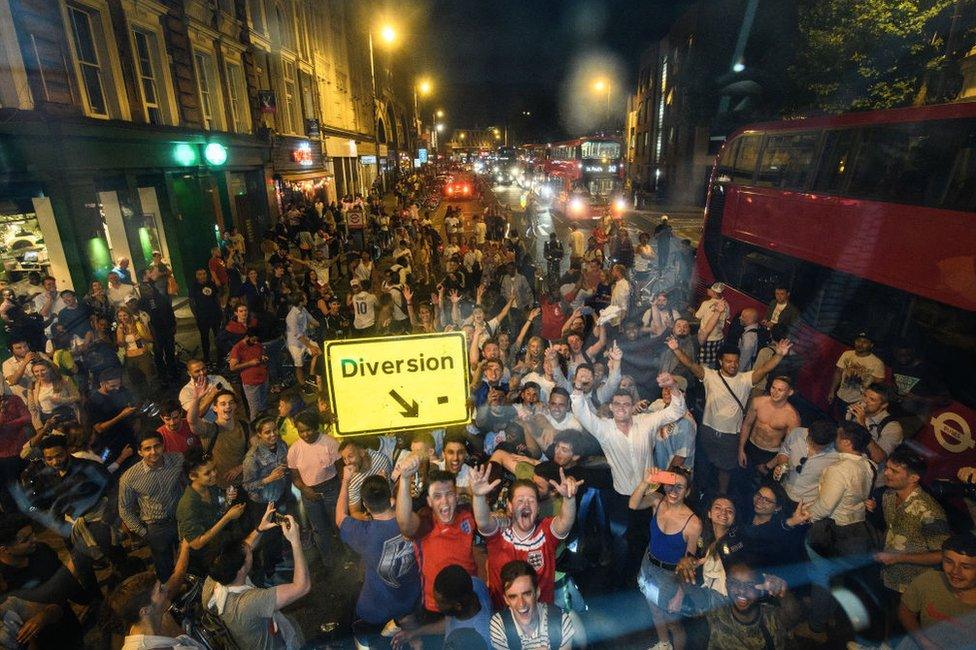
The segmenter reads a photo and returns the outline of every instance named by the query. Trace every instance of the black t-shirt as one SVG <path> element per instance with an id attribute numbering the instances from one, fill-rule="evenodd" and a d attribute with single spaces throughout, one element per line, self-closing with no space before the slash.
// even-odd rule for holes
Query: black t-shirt
<path id="1" fill-rule="evenodd" d="M 202 284 L 195 282 L 190 286 L 189 292 L 189 296 L 194 315 L 199 321 L 209 323 L 220 323 L 222 316 L 219 301 L 219 289 L 210 281 Z"/>
<path id="2" fill-rule="evenodd" d="M 127 389 L 123 388 L 103 395 L 100 391 L 93 391 L 90 395 L 87 407 L 92 425 L 111 420 L 125 407 L 136 402 Z M 115 457 L 128 444 L 133 444 L 134 440 L 133 431 L 133 415 L 97 434 L 96 454 L 105 448 L 111 449 L 110 457 Z"/>
<path id="3" fill-rule="evenodd" d="M 52 577 L 63 566 L 56 552 L 45 543 L 37 542 L 35 551 L 28 558 L 28 564 L 24 567 L 16 567 L 0 562 L 0 574 L 9 591 L 32 589 L 41 585 Z"/>

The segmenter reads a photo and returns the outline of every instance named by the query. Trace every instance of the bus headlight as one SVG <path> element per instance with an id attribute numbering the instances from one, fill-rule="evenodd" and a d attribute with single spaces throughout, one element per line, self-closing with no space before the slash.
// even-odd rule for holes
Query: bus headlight
<path id="1" fill-rule="evenodd" d="M 584 202 L 580 197 L 576 197 L 571 199 L 569 203 L 569 211 L 574 214 L 582 214 L 585 208 Z"/>
<path id="2" fill-rule="evenodd" d="M 613 203 L 613 207 L 616 212 L 621 213 L 625 211 L 627 206 L 626 202 L 623 198 L 617 197 Z"/>

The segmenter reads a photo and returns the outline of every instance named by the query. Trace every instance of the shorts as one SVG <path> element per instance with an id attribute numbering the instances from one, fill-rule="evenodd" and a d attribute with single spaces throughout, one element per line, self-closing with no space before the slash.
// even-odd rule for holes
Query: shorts
<path id="1" fill-rule="evenodd" d="M 727 471 L 738 469 L 738 446 L 739 434 L 719 432 L 706 425 L 701 425 L 699 429 L 697 447 L 703 451 L 708 462 L 719 469 Z"/>
<path id="2" fill-rule="evenodd" d="M 723 345 L 724 339 L 714 341 L 707 341 L 701 345 L 698 362 L 703 366 L 708 368 L 717 369 L 718 365 L 718 354 Z"/>
<path id="3" fill-rule="evenodd" d="M 304 360 L 309 354 L 307 349 L 304 345 L 296 346 L 288 345 L 287 347 L 295 366 L 300 368 L 303 364 Z"/>
<path id="4" fill-rule="evenodd" d="M 678 577 L 674 570 L 669 571 L 651 562 L 649 553 L 645 553 L 637 579 L 638 587 L 649 603 L 654 605 L 661 609 L 666 610 L 670 601 L 675 597 L 680 586 Z"/>
<path id="5" fill-rule="evenodd" d="M 745 450 L 749 467 L 755 468 L 768 463 L 777 456 L 778 451 L 771 451 L 760 448 L 750 440 L 746 442 Z"/>

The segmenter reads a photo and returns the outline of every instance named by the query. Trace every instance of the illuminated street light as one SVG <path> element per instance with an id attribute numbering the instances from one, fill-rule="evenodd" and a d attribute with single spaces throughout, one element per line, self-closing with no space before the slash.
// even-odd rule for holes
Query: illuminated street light
<path id="1" fill-rule="evenodd" d="M 741 61 L 734 63 L 733 68 L 732 68 L 735 73 L 740 73 L 744 71 L 745 70 L 745 66 Z"/>
<path id="2" fill-rule="evenodd" d="M 441 134 L 444 130 L 445 126 L 443 123 L 438 123 L 436 126 L 436 131 Z"/>
<path id="3" fill-rule="evenodd" d="M 599 79 L 594 82 L 593 87 L 594 91 L 601 93 L 608 89 L 609 85 L 604 79 Z"/>
<path id="4" fill-rule="evenodd" d="M 436 112 L 436 117 L 439 118 L 443 118 L 444 116 L 444 111 L 440 109 L 439 108 Z"/>
<path id="5" fill-rule="evenodd" d="M 418 91 L 421 95 L 425 96 L 430 94 L 432 90 L 432 83 L 427 79 L 423 79 L 418 82 L 417 87 Z"/>
<path id="6" fill-rule="evenodd" d="M 466 134 L 462 132 L 462 133 L 459 134 L 459 138 L 460 140 L 464 140 L 466 138 Z"/>
<path id="7" fill-rule="evenodd" d="M 388 24 L 381 26 L 379 33 L 382 40 L 389 45 L 392 45 L 397 39 L 397 34 L 395 30 L 392 25 Z"/>

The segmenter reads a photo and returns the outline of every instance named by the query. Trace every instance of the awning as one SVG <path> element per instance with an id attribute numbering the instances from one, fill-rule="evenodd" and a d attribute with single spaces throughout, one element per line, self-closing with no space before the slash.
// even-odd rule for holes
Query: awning
<path id="1" fill-rule="evenodd" d="M 300 172 L 284 172 L 277 174 L 282 180 L 293 181 L 315 180 L 325 177 L 334 177 L 333 173 L 322 170 L 314 170 L 316 171 Z"/>

